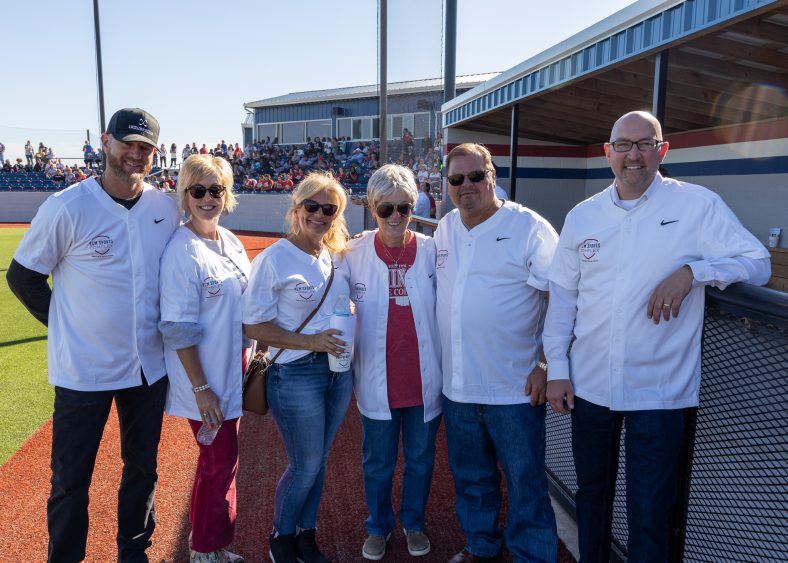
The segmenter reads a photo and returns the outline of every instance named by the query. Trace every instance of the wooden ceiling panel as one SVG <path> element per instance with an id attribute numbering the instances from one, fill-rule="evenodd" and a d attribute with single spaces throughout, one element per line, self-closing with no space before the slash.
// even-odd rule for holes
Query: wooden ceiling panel
<path id="1" fill-rule="evenodd" d="M 667 78 L 665 132 L 680 132 L 788 116 L 788 5 L 782 4 L 779 9 L 763 13 L 674 46 L 669 50 Z M 654 83 L 655 56 L 651 54 L 598 72 L 552 90 L 539 93 L 520 102 L 520 136 L 560 142 L 593 144 L 606 141 L 613 122 L 626 111 L 651 108 Z M 466 128 L 508 135 L 511 124 L 511 108 L 504 108 L 468 123 Z"/>

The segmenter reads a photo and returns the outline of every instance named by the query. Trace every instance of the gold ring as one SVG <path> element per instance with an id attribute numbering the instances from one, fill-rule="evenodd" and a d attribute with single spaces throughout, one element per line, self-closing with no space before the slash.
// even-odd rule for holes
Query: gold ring
<path id="1" fill-rule="evenodd" d="M 663 303 L 662 307 L 665 308 L 670 308 L 671 306 L 671 305 L 667 303 Z"/>

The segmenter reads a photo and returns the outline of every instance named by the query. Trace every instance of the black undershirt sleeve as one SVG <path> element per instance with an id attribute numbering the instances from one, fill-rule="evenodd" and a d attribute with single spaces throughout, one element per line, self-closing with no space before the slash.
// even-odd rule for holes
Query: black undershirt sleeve
<path id="1" fill-rule="evenodd" d="M 51 296 L 51 290 L 47 281 L 49 276 L 27 268 L 12 259 L 6 274 L 8 285 L 12 292 L 34 317 L 46 326 L 48 325 L 48 318 Z"/>

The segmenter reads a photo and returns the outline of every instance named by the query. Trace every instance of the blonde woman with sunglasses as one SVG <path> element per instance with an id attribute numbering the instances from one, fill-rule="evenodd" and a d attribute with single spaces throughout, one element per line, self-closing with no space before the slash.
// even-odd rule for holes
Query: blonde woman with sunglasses
<path id="1" fill-rule="evenodd" d="M 165 360 L 170 383 L 166 406 L 168 414 L 186 418 L 197 440 L 199 452 L 190 508 L 190 562 L 195 563 L 239 563 L 244 559 L 226 549 L 233 541 L 236 513 L 235 479 L 238 466 L 238 448 L 237 437 L 242 400 L 241 393 L 244 341 L 242 330 L 242 296 L 248 285 L 250 264 L 242 244 L 232 233 L 218 224 L 221 216 L 233 210 L 237 202 L 232 192 L 233 174 L 226 160 L 208 155 L 193 155 L 182 165 L 177 186 L 177 199 L 188 220 L 173 235 L 161 259 L 161 315 L 160 328 L 165 344 Z"/>
<path id="2" fill-rule="evenodd" d="M 343 215 L 348 201 L 345 191 L 328 173 L 314 172 L 306 176 L 293 195 L 287 215 L 289 230 L 287 237 L 275 243 L 253 260 L 250 287 L 244 298 L 244 324 L 247 337 L 269 344 L 269 355 L 276 360 L 268 372 L 267 393 L 269 405 L 287 453 L 288 466 L 277 485 L 272 533 L 269 538 L 269 554 L 275 563 L 318 563 L 327 561 L 316 544 L 317 513 L 322 493 L 326 462 L 333 441 L 346 412 L 352 390 L 352 371 L 334 372 L 329 369 L 328 354 L 339 356 L 347 343 L 338 329 L 329 329 L 329 321 L 335 305 L 347 306 L 349 292 L 347 278 L 340 263 L 349 237 Z M 314 310 L 314 315 L 302 328 L 298 329 Z"/>

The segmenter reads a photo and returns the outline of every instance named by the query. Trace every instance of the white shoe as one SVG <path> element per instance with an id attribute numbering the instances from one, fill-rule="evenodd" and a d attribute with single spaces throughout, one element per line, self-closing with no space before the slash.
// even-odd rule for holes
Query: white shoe
<path id="1" fill-rule="evenodd" d="M 244 559 L 239 555 L 235 554 L 224 549 L 220 549 L 212 552 L 206 553 L 190 550 L 190 563 L 244 563 Z"/>

